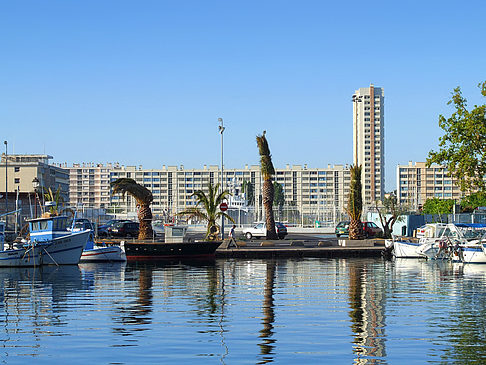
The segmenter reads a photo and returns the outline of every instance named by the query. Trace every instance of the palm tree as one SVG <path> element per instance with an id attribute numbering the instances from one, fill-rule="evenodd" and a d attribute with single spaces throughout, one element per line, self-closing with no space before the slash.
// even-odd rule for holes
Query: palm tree
<path id="1" fill-rule="evenodd" d="M 275 173 L 268 144 L 265 136 L 266 132 L 265 130 L 262 135 L 256 137 L 256 139 L 259 151 L 260 157 L 261 170 L 264 181 L 262 195 L 262 203 L 265 210 L 267 233 L 266 239 L 278 239 L 277 233 L 276 231 L 273 211 L 274 189 L 272 178 Z"/>
<path id="2" fill-rule="evenodd" d="M 59 206 L 63 201 L 63 199 L 60 194 L 60 185 L 54 193 L 50 187 L 48 188 L 44 188 L 44 198 L 46 202 L 53 202 L 56 204 L 50 206 L 50 213 L 53 215 L 57 215 L 59 211 Z"/>
<path id="3" fill-rule="evenodd" d="M 213 185 L 209 182 L 208 187 L 208 191 L 207 195 L 203 190 L 196 190 L 191 196 L 196 197 L 197 201 L 196 206 L 180 212 L 176 214 L 179 216 L 187 216 L 190 218 L 197 218 L 200 220 L 207 222 L 206 240 L 217 240 L 220 230 L 219 225 L 216 223 L 222 216 L 234 223 L 234 219 L 227 214 L 219 209 L 220 204 L 231 194 L 226 190 L 218 194 L 219 184 Z"/>
<path id="4" fill-rule="evenodd" d="M 152 212 L 150 206 L 153 200 L 153 196 L 150 190 L 143 186 L 137 183 L 133 179 L 127 178 L 120 178 L 110 183 L 112 190 L 112 194 L 121 193 L 123 197 L 126 193 L 131 196 L 136 200 L 138 208 L 139 230 L 139 234 L 138 239 L 140 240 L 153 239 L 152 220 Z"/>
<path id="5" fill-rule="evenodd" d="M 362 191 L 361 176 L 362 166 L 351 165 L 350 170 L 350 190 L 348 203 L 347 212 L 350 218 L 349 233 L 349 239 L 353 240 L 360 239 L 362 235 L 362 225 L 361 221 L 362 207 Z"/>
<path id="6" fill-rule="evenodd" d="M 52 202 L 55 204 L 49 206 L 49 212 L 43 213 L 49 216 L 57 216 L 64 212 L 74 215 L 74 211 L 70 208 L 61 208 L 64 204 L 64 200 L 61 194 L 60 189 L 60 185 L 55 192 L 50 188 L 43 188 L 44 192 L 44 200 L 47 202 Z"/>

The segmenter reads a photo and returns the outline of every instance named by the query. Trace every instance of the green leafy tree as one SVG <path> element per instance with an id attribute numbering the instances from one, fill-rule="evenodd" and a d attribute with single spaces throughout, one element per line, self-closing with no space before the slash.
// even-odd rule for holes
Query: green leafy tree
<path id="1" fill-rule="evenodd" d="M 274 199 L 273 204 L 278 207 L 279 217 L 281 217 L 283 209 L 283 207 L 285 203 L 285 196 L 282 184 L 278 183 L 279 182 L 274 182 Z"/>
<path id="2" fill-rule="evenodd" d="M 219 188 L 219 184 L 213 185 L 209 183 L 207 193 L 202 190 L 195 191 L 191 196 L 195 196 L 197 201 L 195 207 L 192 207 L 177 214 L 179 216 L 187 216 L 190 218 L 195 218 L 207 222 L 206 240 L 216 240 L 220 232 L 220 228 L 217 222 L 222 216 L 234 223 L 234 219 L 226 213 L 221 211 L 218 206 L 231 194 L 226 190 L 218 193 Z"/>
<path id="3" fill-rule="evenodd" d="M 248 181 L 244 180 L 242 186 L 242 192 L 246 194 L 246 199 L 249 205 L 254 205 L 255 198 L 254 191 L 254 187 L 252 183 Z"/>
<path id="4" fill-rule="evenodd" d="M 433 198 L 431 199 L 427 199 L 423 207 L 423 214 L 448 214 L 452 213 L 455 201 L 451 199 L 445 199 Z"/>
<path id="5" fill-rule="evenodd" d="M 486 192 L 478 192 L 471 194 L 468 196 L 463 198 L 460 203 L 462 212 L 471 212 L 475 210 L 476 208 L 481 207 L 486 207 Z"/>
<path id="6" fill-rule="evenodd" d="M 264 182 L 263 184 L 262 197 L 262 203 L 265 211 L 265 215 L 267 232 L 267 239 L 278 239 L 278 237 L 275 226 L 275 221 L 273 212 L 274 190 L 274 186 L 272 180 L 273 176 L 275 173 L 267 140 L 265 136 L 266 132 L 264 131 L 262 135 L 256 137 L 257 144 L 259 149 L 261 170 Z"/>
<path id="7" fill-rule="evenodd" d="M 397 198 L 393 193 L 389 197 L 385 197 L 382 201 L 376 202 L 375 206 L 378 212 L 380 221 L 383 228 L 383 232 L 384 238 L 392 238 L 393 225 L 398 221 L 400 221 L 404 218 L 402 216 L 407 213 L 408 210 L 407 207 L 399 205 L 397 202 Z"/>
<path id="8" fill-rule="evenodd" d="M 452 94 L 452 99 L 447 103 L 454 105 L 455 111 L 448 119 L 442 115 L 439 116 L 439 126 L 443 129 L 445 133 L 439 140 L 439 151 L 430 151 L 427 160 L 428 167 L 433 163 L 444 165 L 452 176 L 456 179 L 462 191 L 470 191 L 475 189 L 484 190 L 486 186 L 483 178 L 486 174 L 486 120 L 485 115 L 486 109 L 486 105 L 475 106 L 469 111 L 467 108 L 467 101 L 462 95 L 460 87 L 456 87 Z M 486 81 L 478 85 L 481 90 L 481 94 L 486 98 Z"/>
<path id="9" fill-rule="evenodd" d="M 362 224 L 361 220 L 362 208 L 362 191 L 361 176 L 362 166 L 351 165 L 350 170 L 350 189 L 347 209 L 347 213 L 350 219 L 349 230 L 349 239 L 353 240 L 362 239 Z"/>
<path id="10" fill-rule="evenodd" d="M 153 196 L 150 190 L 143 186 L 135 182 L 135 180 L 128 178 L 120 178 L 110 183 L 112 190 L 112 195 L 119 193 L 123 196 L 127 194 L 133 197 L 136 201 L 138 209 L 137 213 L 139 221 L 139 234 L 138 239 L 141 240 L 153 239 L 152 220 L 153 216 L 150 206 L 153 200 Z"/>

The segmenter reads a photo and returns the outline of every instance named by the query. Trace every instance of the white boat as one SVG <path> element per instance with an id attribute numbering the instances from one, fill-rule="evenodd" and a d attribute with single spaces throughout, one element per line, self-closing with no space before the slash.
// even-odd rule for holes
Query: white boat
<path id="1" fill-rule="evenodd" d="M 435 223 L 431 224 L 427 224 L 419 228 L 417 232 L 420 239 L 403 237 L 394 237 L 393 241 L 388 243 L 388 245 L 393 244 L 393 255 L 397 258 L 419 258 L 424 257 L 420 250 L 424 244 L 435 242 L 442 234 L 446 226 L 445 224 L 439 223 Z"/>
<path id="2" fill-rule="evenodd" d="M 484 249 L 483 243 L 478 240 L 478 241 L 469 242 L 461 245 L 459 245 L 460 250 L 457 255 L 454 255 L 452 260 L 459 262 L 467 263 L 486 264 L 486 255 Z"/>
<path id="3" fill-rule="evenodd" d="M 0 243 L 0 267 L 38 266 L 45 265 L 76 265 L 79 261 L 89 236 L 90 231 L 71 232 L 67 230 L 67 217 L 63 216 L 56 216 L 33 219 L 29 221 L 30 236 L 29 240 L 12 244 L 6 247 L 4 243 Z"/>
<path id="4" fill-rule="evenodd" d="M 107 262 L 105 261 L 111 262 L 115 261 L 120 262 L 127 261 L 124 246 L 123 240 L 120 245 L 115 245 L 97 244 L 92 241 L 88 241 L 86 247 L 81 256 L 80 262 Z"/>
<path id="5" fill-rule="evenodd" d="M 442 236 L 438 239 L 430 239 L 421 246 L 418 251 L 421 256 L 430 259 L 448 259 L 454 262 L 471 263 L 486 263 L 486 251 L 484 239 L 486 231 L 486 225 L 482 224 L 466 224 L 458 223 L 456 224 L 447 224 L 446 228 L 442 231 Z"/>
<path id="6" fill-rule="evenodd" d="M 418 252 L 418 249 L 422 243 L 414 241 L 411 239 L 401 238 L 397 238 L 392 241 L 393 247 L 393 255 L 397 258 L 419 258 L 421 257 Z"/>
<path id="7" fill-rule="evenodd" d="M 74 232 L 90 229 L 91 231 L 85 247 L 80 258 L 80 262 L 122 261 L 126 261 L 126 256 L 123 242 L 121 245 L 109 245 L 102 243 L 95 243 L 94 238 L 94 232 L 92 223 L 86 219 L 75 219 L 71 229 Z"/>

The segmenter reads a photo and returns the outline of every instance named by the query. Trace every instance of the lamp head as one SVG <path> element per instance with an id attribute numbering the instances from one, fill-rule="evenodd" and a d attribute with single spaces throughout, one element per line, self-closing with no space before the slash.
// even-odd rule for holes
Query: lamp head
<path id="1" fill-rule="evenodd" d="M 33 181 L 32 179 L 32 185 L 34 189 L 37 189 L 39 186 L 39 179 L 37 177 L 34 177 Z"/>

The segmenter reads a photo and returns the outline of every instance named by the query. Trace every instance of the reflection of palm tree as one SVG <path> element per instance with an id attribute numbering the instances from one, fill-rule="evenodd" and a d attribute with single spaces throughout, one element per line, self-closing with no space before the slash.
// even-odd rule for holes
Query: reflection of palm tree
<path id="1" fill-rule="evenodd" d="M 138 315 L 146 315 L 152 312 L 152 286 L 153 282 L 152 273 L 152 267 L 144 267 L 140 269 L 139 278 L 139 284 L 137 304 L 137 311 Z"/>
<path id="2" fill-rule="evenodd" d="M 141 325 L 150 323 L 152 319 L 149 316 L 152 311 L 153 302 L 152 301 L 153 296 L 152 291 L 152 266 L 145 266 L 139 269 L 139 285 L 137 293 L 137 297 L 135 301 L 118 309 L 121 314 L 119 321 L 122 325 L 121 329 L 116 327 L 115 331 L 125 334 L 132 334 L 134 331 L 126 327 L 126 325 Z M 141 328 L 137 328 L 137 330 L 144 330 Z"/>
<path id="3" fill-rule="evenodd" d="M 351 328 L 355 336 L 354 342 L 358 344 L 362 344 L 364 327 L 363 318 L 362 288 L 363 284 L 362 279 L 362 274 L 363 268 L 359 266 L 353 264 L 350 268 L 349 275 L 349 295 L 351 311 L 349 313 L 351 320 L 352 324 Z"/>
<path id="4" fill-rule="evenodd" d="M 349 298 L 351 310 L 349 314 L 351 321 L 351 329 L 354 335 L 354 352 L 358 358 L 355 362 L 361 362 L 363 355 L 367 357 L 368 362 L 375 363 L 370 357 L 377 357 L 384 356 L 385 352 L 384 341 L 384 329 L 385 327 L 383 290 L 376 281 L 367 281 L 365 276 L 367 271 L 365 266 L 361 263 L 355 262 L 351 264 L 349 271 Z"/>
<path id="5" fill-rule="evenodd" d="M 263 328 L 260 332 L 260 336 L 259 337 L 263 339 L 263 342 L 259 344 L 262 356 L 262 360 L 258 364 L 265 364 L 263 363 L 273 362 L 273 356 L 267 356 L 273 354 L 274 344 L 276 340 L 271 338 L 274 332 L 273 331 L 275 318 L 274 307 L 274 301 L 273 294 L 274 290 L 275 268 L 276 266 L 275 261 L 268 261 L 266 268 L 266 278 L 263 303 L 262 307 L 263 311 L 263 321 L 262 319 Z"/>

